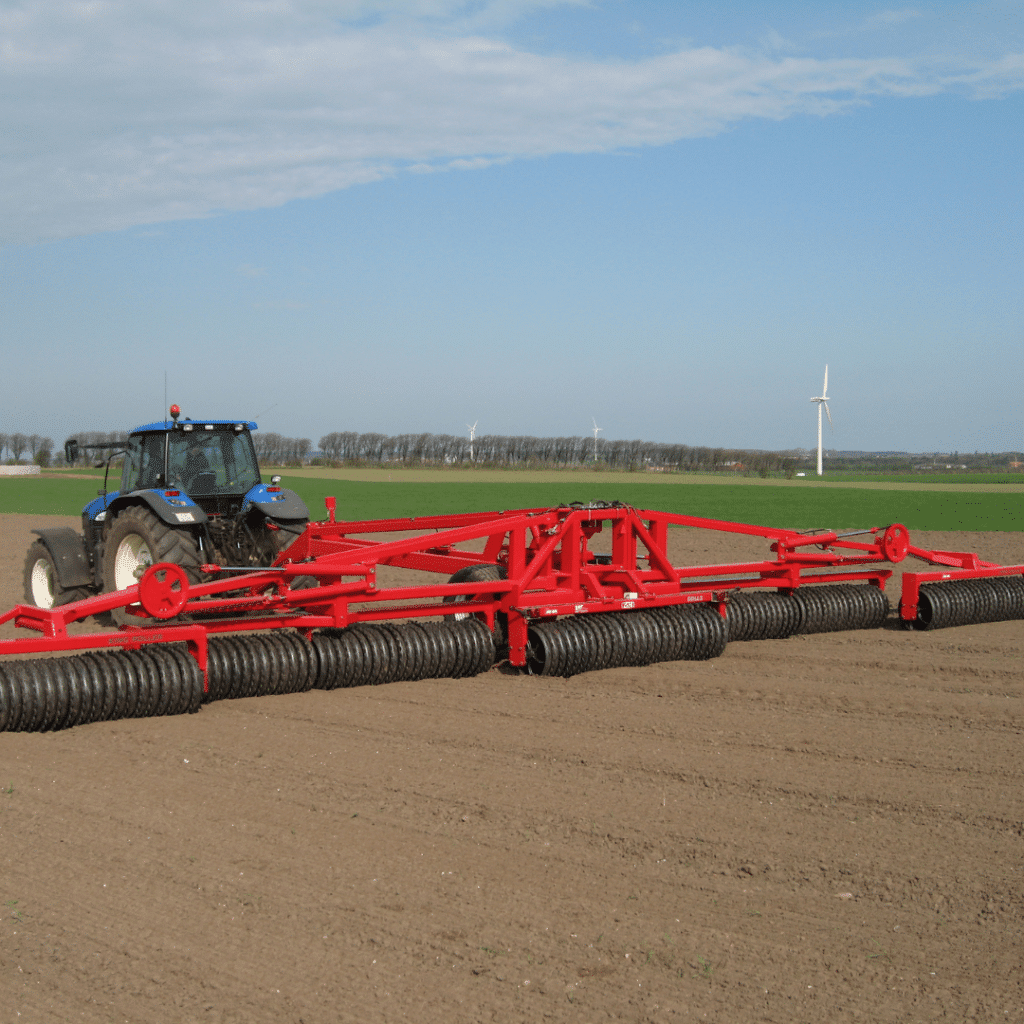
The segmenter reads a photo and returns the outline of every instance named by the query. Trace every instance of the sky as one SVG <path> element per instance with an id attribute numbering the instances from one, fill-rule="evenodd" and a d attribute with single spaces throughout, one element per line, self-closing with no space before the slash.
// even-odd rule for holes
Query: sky
<path id="1" fill-rule="evenodd" d="M 1020 0 L 901 3 L 735 1 L 721 6 L 662 0 L 169 0 L 0 0 L 0 430 L 64 438 L 80 431 L 125 429 L 163 417 L 164 392 L 191 417 L 255 418 L 262 429 L 313 440 L 336 430 L 478 434 L 589 435 L 595 420 L 605 437 L 755 449 L 813 448 L 825 363 L 833 425 L 823 442 L 836 450 L 1008 451 L 1024 449 L 1024 12 Z"/>

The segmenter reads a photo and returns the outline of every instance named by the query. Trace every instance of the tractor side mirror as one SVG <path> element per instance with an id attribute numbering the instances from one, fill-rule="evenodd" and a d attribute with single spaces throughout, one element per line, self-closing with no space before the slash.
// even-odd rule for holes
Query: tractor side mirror
<path id="1" fill-rule="evenodd" d="M 65 444 L 65 457 L 66 461 L 69 465 L 74 464 L 78 460 L 80 452 L 77 439 L 68 439 Z"/>

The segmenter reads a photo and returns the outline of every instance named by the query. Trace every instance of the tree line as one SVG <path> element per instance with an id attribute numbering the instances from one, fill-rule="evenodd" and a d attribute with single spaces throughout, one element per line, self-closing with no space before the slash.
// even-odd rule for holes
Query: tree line
<path id="1" fill-rule="evenodd" d="M 465 436 L 427 433 L 388 435 L 377 433 L 333 432 L 320 438 L 318 461 L 331 465 L 351 464 L 364 465 L 398 464 L 409 465 L 476 465 L 509 468 L 581 468 L 594 465 L 609 469 L 629 471 L 696 472 L 732 469 L 765 475 L 792 470 L 794 459 L 782 453 L 749 451 L 633 440 L 596 440 L 584 436 L 542 437 L 523 435 L 483 435 L 471 441 Z"/>
<path id="2" fill-rule="evenodd" d="M 667 472 L 709 472 L 723 469 L 764 475 L 792 472 L 795 461 L 788 454 L 630 440 L 608 440 L 582 436 L 542 437 L 523 435 L 482 435 L 471 442 L 464 436 L 423 432 L 391 435 L 350 431 L 329 433 L 320 438 L 316 452 L 310 439 L 291 437 L 274 432 L 256 432 L 252 437 L 260 465 L 279 466 L 307 464 L 373 466 L 389 465 L 470 466 L 505 468 L 582 468 L 594 466 L 611 470 Z M 127 438 L 125 431 L 100 432 L 95 431 L 76 434 L 79 444 L 123 444 Z M 81 461 L 89 462 L 89 453 L 82 452 Z"/>
<path id="3" fill-rule="evenodd" d="M 33 462 L 41 466 L 49 466 L 51 462 L 54 442 L 51 438 L 35 434 L 28 435 L 21 433 L 6 434 L 0 432 L 0 462 L 6 462 L 20 464 L 23 460 Z"/>

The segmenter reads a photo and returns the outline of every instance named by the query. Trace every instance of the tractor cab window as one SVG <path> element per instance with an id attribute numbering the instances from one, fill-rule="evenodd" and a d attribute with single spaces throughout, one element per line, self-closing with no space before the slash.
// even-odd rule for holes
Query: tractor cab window
<path id="1" fill-rule="evenodd" d="M 127 443 L 122 472 L 121 493 L 127 493 L 132 491 L 164 486 L 163 474 L 164 446 L 164 435 L 160 433 L 131 436 Z"/>
<path id="2" fill-rule="evenodd" d="M 169 482 L 192 496 L 223 493 L 242 494 L 261 481 L 250 437 L 246 432 L 236 432 L 230 429 L 209 430 L 171 433 L 169 452 Z"/>

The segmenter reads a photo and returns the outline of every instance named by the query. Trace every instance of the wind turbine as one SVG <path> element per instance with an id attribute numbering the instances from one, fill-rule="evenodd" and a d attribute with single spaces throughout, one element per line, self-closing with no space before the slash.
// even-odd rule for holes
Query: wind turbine
<path id="1" fill-rule="evenodd" d="M 822 416 L 821 414 L 823 405 L 831 427 L 834 430 L 828 405 L 827 387 L 828 379 L 828 367 L 826 363 L 822 396 L 810 398 L 810 402 L 818 404 L 818 433 L 817 456 L 817 476 L 823 475 L 822 454 Z"/>
<path id="2" fill-rule="evenodd" d="M 467 424 L 467 428 L 469 431 L 469 443 L 470 441 L 469 454 L 470 460 L 474 462 L 474 453 L 473 444 L 475 437 L 475 431 L 479 421 L 477 421 L 472 425 Z"/>
<path id="3" fill-rule="evenodd" d="M 594 461 L 596 462 L 598 458 L 597 447 L 598 433 L 604 429 L 599 427 L 596 423 L 596 419 L 592 418 L 594 439 Z"/>

